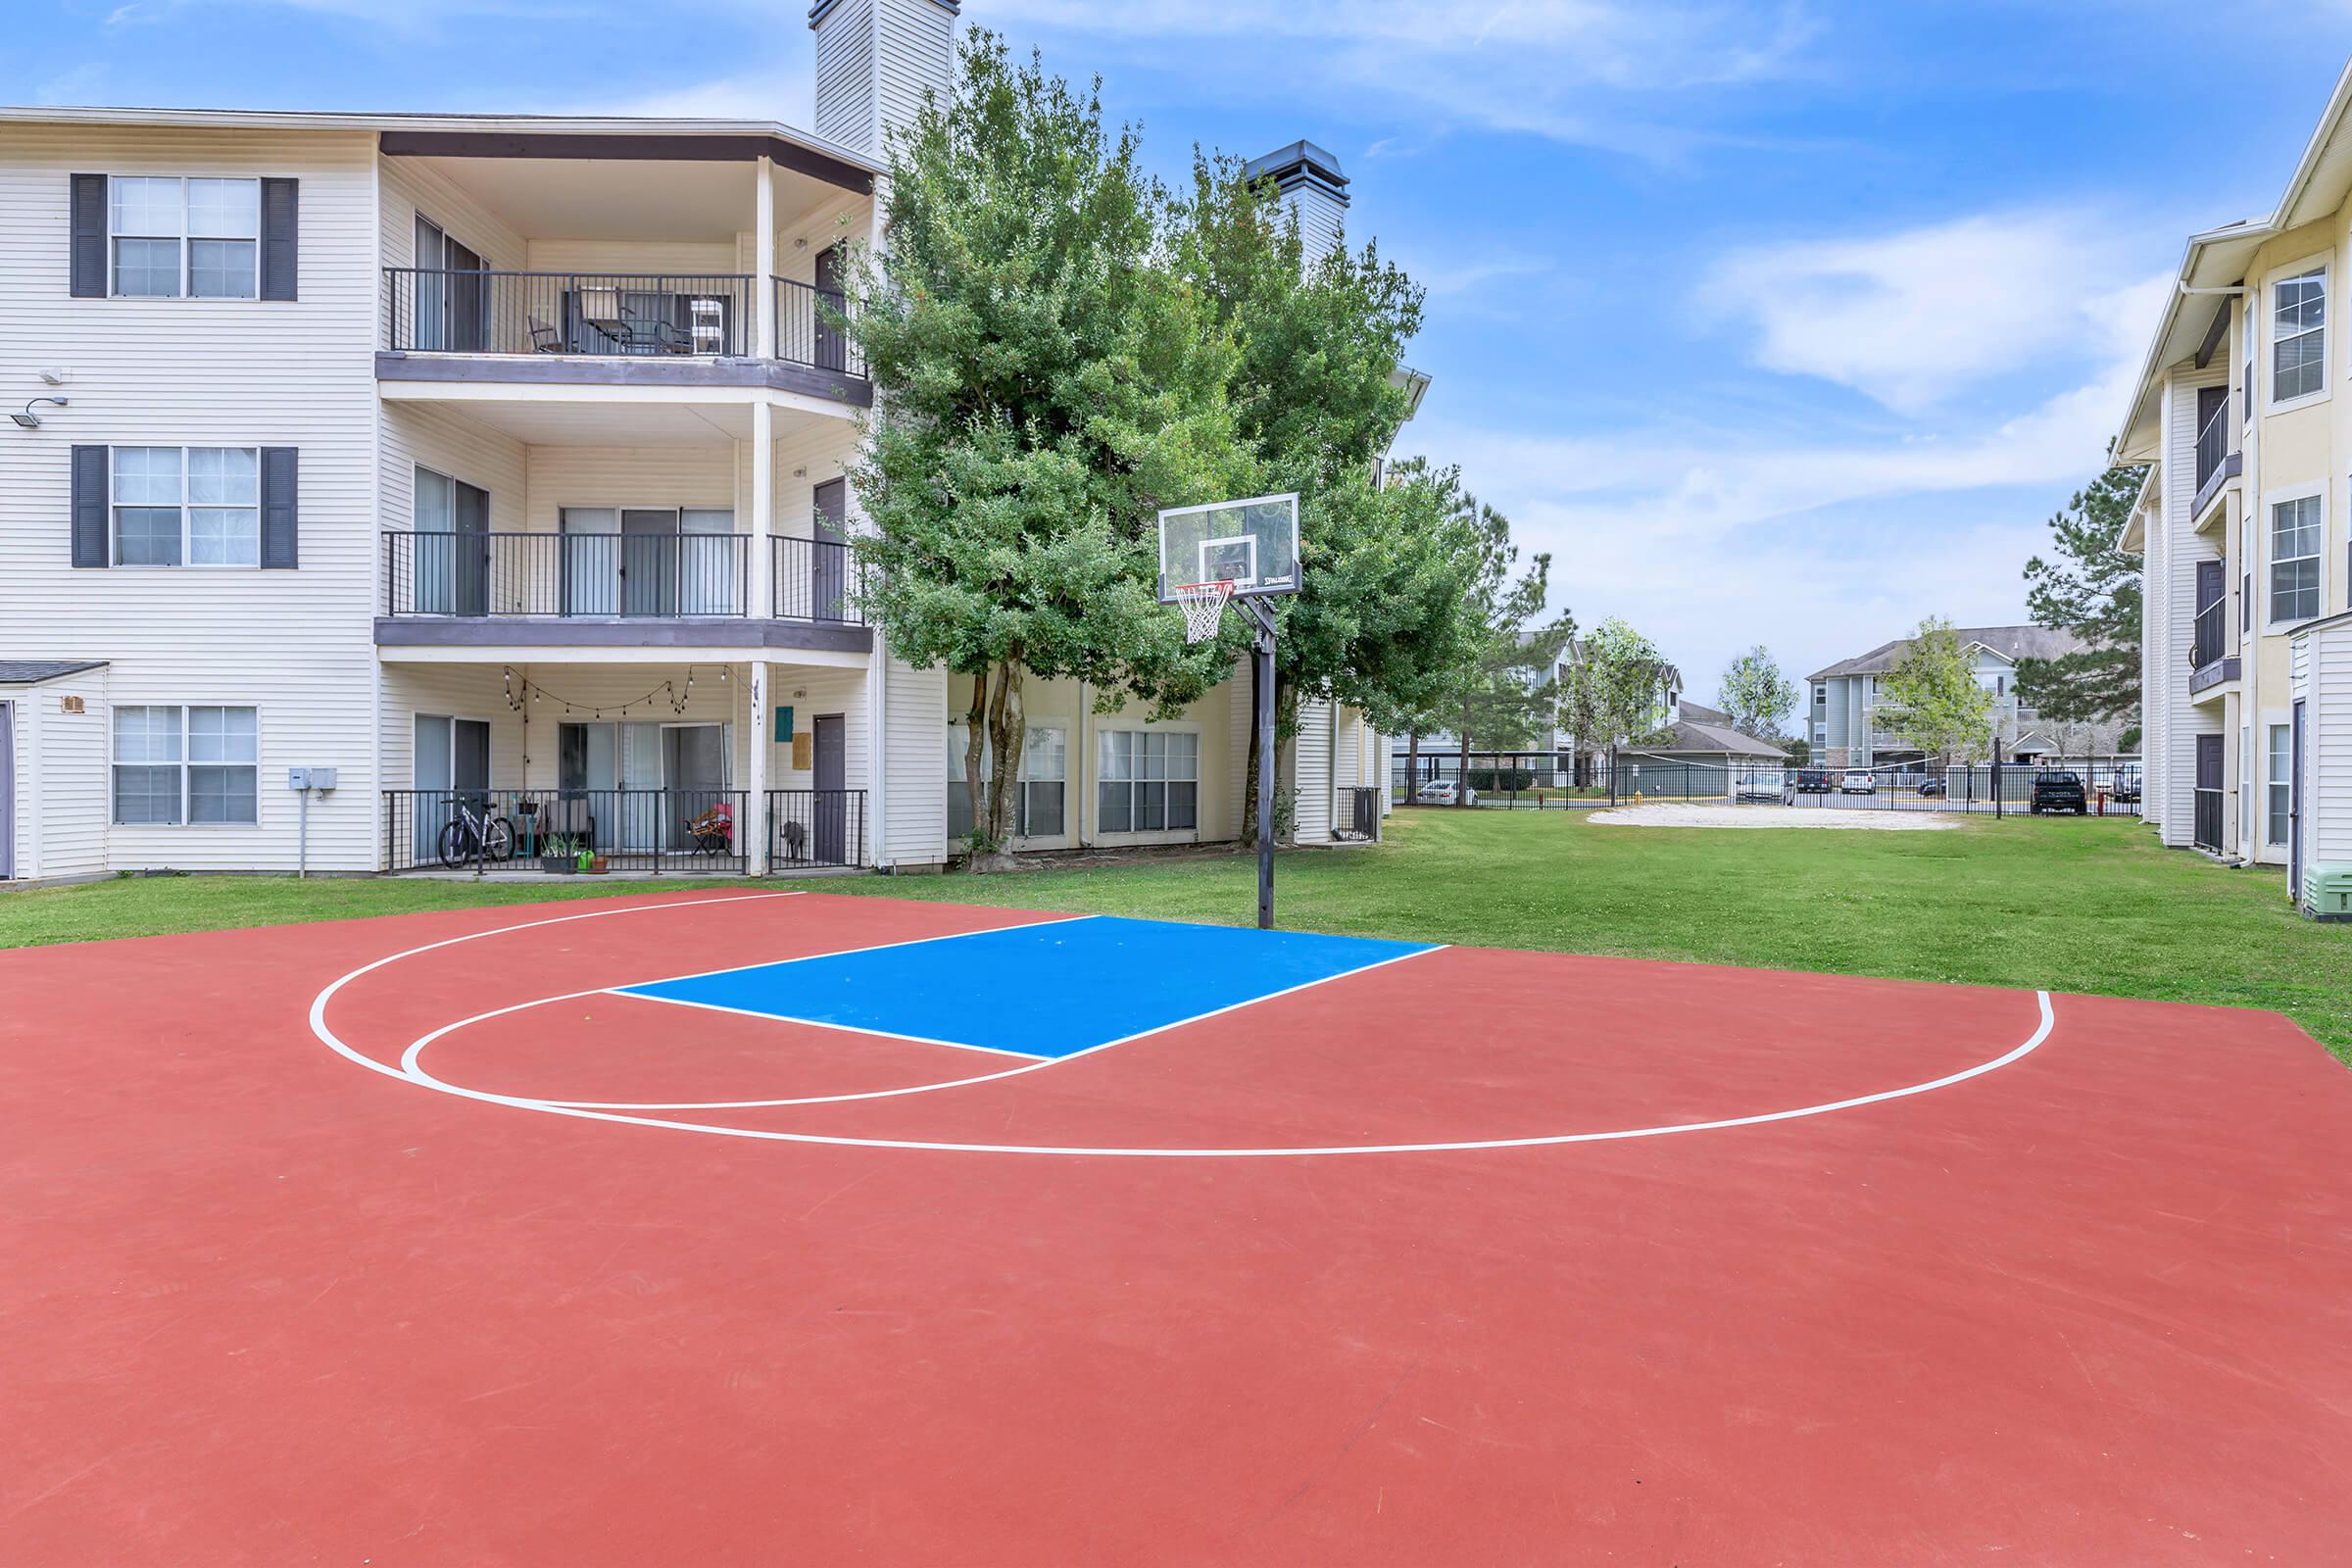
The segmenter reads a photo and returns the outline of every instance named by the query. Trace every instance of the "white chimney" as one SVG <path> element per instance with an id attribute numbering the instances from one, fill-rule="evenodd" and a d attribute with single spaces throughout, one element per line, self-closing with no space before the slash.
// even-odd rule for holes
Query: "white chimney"
<path id="1" fill-rule="evenodd" d="M 808 12 L 808 25 L 814 33 L 815 132 L 827 140 L 879 159 L 883 152 L 885 127 L 904 125 L 913 118 L 927 89 L 945 97 L 951 89 L 954 59 L 954 26 L 960 10 L 956 0 L 816 0 Z"/>
<path id="2" fill-rule="evenodd" d="M 1308 141 L 1301 140 L 1245 164 L 1243 173 L 1246 180 L 1272 179 L 1298 218 L 1306 259 L 1318 259 L 1343 241 L 1345 212 L 1350 203 L 1345 187 L 1350 182 L 1341 172 L 1336 156 Z"/>

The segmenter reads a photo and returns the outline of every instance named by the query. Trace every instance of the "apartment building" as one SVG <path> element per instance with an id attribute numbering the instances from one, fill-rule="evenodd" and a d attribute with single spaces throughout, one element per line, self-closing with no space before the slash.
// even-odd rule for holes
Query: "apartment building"
<path id="1" fill-rule="evenodd" d="M 858 609 L 851 539 L 861 521 L 846 473 L 874 395 L 853 344 L 827 324 L 840 307 L 845 246 L 875 243 L 882 131 L 949 82 L 957 7 L 943 0 L 822 0 L 813 7 L 816 122 L 74 109 L 0 110 L 0 386 L 24 412 L 0 439 L 0 879 L 55 879 L 147 869 L 374 872 L 429 864 L 449 824 L 481 806 L 514 825 L 518 856 L 588 845 L 616 862 L 748 872 L 825 865 L 937 868 L 952 853 L 964 703 L 946 670 L 900 661 Z M 1231 681 L 1174 719 L 1096 711 L 1098 694 L 1071 682 L 1029 682 L 1021 849 L 1207 842 L 1238 836 L 1251 694 Z M 1290 763 L 1301 843 L 1355 837 L 1359 786 L 1384 777 L 1386 743 L 1353 710 L 1308 705 Z M 1335 158 L 1303 143 L 1270 170 L 1303 217 L 1338 233 L 1348 197 Z"/>
<path id="2" fill-rule="evenodd" d="M 2223 860 L 2284 868 L 2291 896 L 2316 912 L 2328 869 L 2352 866 L 2352 401 L 2336 395 L 2348 363 L 2340 328 L 2348 263 L 2352 265 L 2352 70 L 2346 71 L 2271 213 L 2191 235 L 2113 449 L 2116 461 L 2149 466 L 2121 544 L 2144 559 L 2142 690 L 2147 766 L 2141 812 L 2167 845 L 2194 848 Z"/>
<path id="3" fill-rule="evenodd" d="M 1956 634 L 1973 660 L 1977 680 L 1993 699 L 1985 745 L 1999 736 L 1999 756 L 2005 761 L 2030 763 L 2046 757 L 2083 760 L 2112 760 L 2118 757 L 2121 726 L 2114 723 L 2062 723 L 2047 719 L 2021 700 L 2017 686 L 2018 667 L 2025 659 L 2052 659 L 2083 648 L 2082 640 L 2061 629 L 2033 625 L 1957 628 Z M 1807 676 L 1803 728 L 1813 762 L 1832 768 L 1898 766 L 1928 761 L 1926 755 L 1881 718 L 1882 682 L 1907 653 L 1914 638 L 1893 639 L 1858 656 L 1835 662 Z"/>

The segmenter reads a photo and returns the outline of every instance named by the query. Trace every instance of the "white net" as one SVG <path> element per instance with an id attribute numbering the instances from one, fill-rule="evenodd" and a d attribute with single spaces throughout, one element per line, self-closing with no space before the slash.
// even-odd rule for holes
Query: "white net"
<path id="1" fill-rule="evenodd" d="M 1184 613 L 1187 643 L 1200 643 L 1215 636 L 1224 610 L 1234 591 L 1234 585 L 1230 580 L 1178 585 L 1171 590 L 1171 595 Z"/>

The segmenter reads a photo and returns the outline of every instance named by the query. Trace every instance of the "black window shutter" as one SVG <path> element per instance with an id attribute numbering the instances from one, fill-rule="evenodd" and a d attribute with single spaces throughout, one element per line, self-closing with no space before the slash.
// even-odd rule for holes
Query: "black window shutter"
<path id="1" fill-rule="evenodd" d="M 298 180 L 291 178 L 265 178 L 261 181 L 262 203 L 261 299 L 291 301 L 297 299 L 299 207 Z"/>
<path id="2" fill-rule="evenodd" d="M 272 447 L 261 449 L 261 567 L 292 570 L 298 566 L 298 448 Z"/>
<path id="3" fill-rule="evenodd" d="M 105 174 L 76 173 L 70 176 L 71 196 L 71 221 L 70 294 L 74 297 L 103 298 L 107 292 L 108 182 Z"/>
<path id="4" fill-rule="evenodd" d="M 75 567 L 105 567 L 109 565 L 108 515 L 109 449 L 102 445 L 74 445 L 71 454 L 72 498 L 71 507 L 72 564 Z"/>

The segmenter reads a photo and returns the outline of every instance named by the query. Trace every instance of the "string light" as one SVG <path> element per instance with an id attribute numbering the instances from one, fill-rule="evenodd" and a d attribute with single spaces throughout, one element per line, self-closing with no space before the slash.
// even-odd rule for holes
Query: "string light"
<path id="1" fill-rule="evenodd" d="M 518 677 L 510 665 L 503 672 L 507 702 L 512 710 L 523 712 L 532 697 L 563 705 L 565 714 L 571 714 L 580 707 L 588 707 L 595 718 L 603 719 L 605 709 L 600 705 L 577 704 L 525 675 Z M 683 715 L 690 706 L 697 673 L 695 666 L 688 665 L 683 687 L 674 679 L 666 680 L 645 694 L 613 706 L 615 716 L 626 716 L 633 709 L 652 707 L 657 700 L 663 701 L 675 714 Z M 728 681 L 728 670 L 722 665 L 719 676 L 723 685 Z"/>

